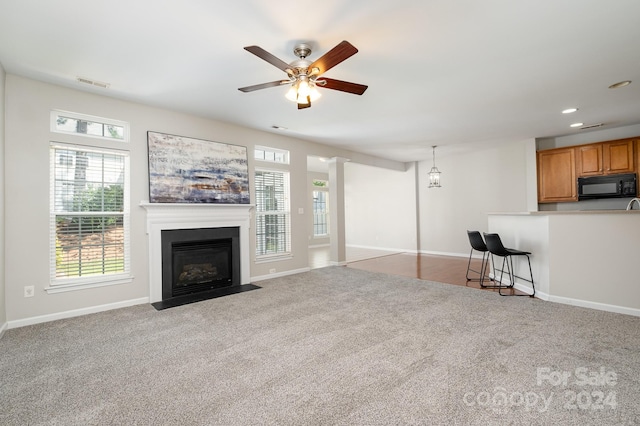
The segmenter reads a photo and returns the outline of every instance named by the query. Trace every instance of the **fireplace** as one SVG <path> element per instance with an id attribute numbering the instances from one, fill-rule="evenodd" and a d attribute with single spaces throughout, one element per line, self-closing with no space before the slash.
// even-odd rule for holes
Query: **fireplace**
<path id="1" fill-rule="evenodd" d="M 141 202 L 140 206 L 146 210 L 147 214 L 146 229 L 148 237 L 149 269 L 149 301 L 154 307 L 163 306 L 178 306 L 171 302 L 165 304 L 163 293 L 163 266 L 166 262 L 163 255 L 163 233 L 170 230 L 185 231 L 215 228 L 236 228 L 239 232 L 239 252 L 238 256 L 232 249 L 233 264 L 239 267 L 239 273 L 234 272 L 232 267 L 233 280 L 232 285 L 199 293 L 174 297 L 170 300 L 185 298 L 195 295 L 215 292 L 220 293 L 233 294 L 257 288 L 250 284 L 250 245 L 249 234 L 252 205 L 212 204 L 201 204 L 153 203 Z M 224 235 L 213 238 L 204 237 L 199 239 L 225 239 L 230 237 Z M 196 264 L 205 264 L 204 269 L 208 269 L 207 261 L 197 261 Z"/>
<path id="2" fill-rule="evenodd" d="M 215 228 L 179 229 L 161 231 L 162 251 L 162 300 L 228 287 L 240 285 L 240 254 L 239 237 L 240 233 L 238 227 L 219 227 Z"/>

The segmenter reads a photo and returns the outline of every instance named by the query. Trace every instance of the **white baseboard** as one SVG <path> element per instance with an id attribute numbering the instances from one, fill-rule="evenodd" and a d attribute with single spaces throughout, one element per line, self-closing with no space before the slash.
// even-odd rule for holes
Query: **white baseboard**
<path id="1" fill-rule="evenodd" d="M 255 282 L 275 278 L 277 278 L 300 273 L 309 272 L 312 268 L 307 267 L 305 268 L 301 268 L 299 269 L 280 272 L 259 276 L 251 277 L 251 282 Z"/>
<path id="2" fill-rule="evenodd" d="M 407 252 L 412 253 L 410 252 L 417 253 L 416 250 L 410 249 L 390 248 L 374 246 L 358 245 L 350 244 L 346 244 L 345 247 L 364 249 L 374 250 L 385 251 L 401 253 Z"/>
<path id="3" fill-rule="evenodd" d="M 640 309 L 632 308 L 589 301 L 578 299 L 556 296 L 555 296 L 536 290 L 535 297 L 545 301 L 569 305 L 587 308 L 604 311 L 640 317 Z M 515 289 L 523 292 L 529 294 L 531 293 L 531 288 L 525 285 L 518 283 L 515 284 Z M 505 285 L 509 285 L 506 281 Z"/>
<path id="4" fill-rule="evenodd" d="M 468 258 L 470 253 L 459 253 L 436 251 L 426 250 L 406 249 L 392 248 L 369 246 L 361 245 L 347 244 L 346 247 L 366 249 L 386 251 L 402 253 L 415 254 L 437 255 L 442 256 L 446 256 Z M 474 257 L 481 258 L 477 253 Z"/>
<path id="5" fill-rule="evenodd" d="M 640 309 L 626 307 L 582 300 L 563 297 L 557 296 L 550 296 L 548 300 L 552 302 L 565 304 L 575 306 L 588 308 L 605 311 L 622 314 L 630 315 L 640 317 Z"/>
<path id="6" fill-rule="evenodd" d="M 447 252 L 424 250 L 408 249 L 388 248 L 378 247 L 359 245 L 347 244 L 346 247 L 366 249 L 385 251 L 401 253 L 406 254 L 424 254 L 429 255 L 444 256 L 465 258 L 469 259 L 469 253 L 459 253 Z M 474 254 L 473 258 L 481 259 L 483 257 L 478 254 Z"/>
<path id="7" fill-rule="evenodd" d="M 47 322 L 101 312 L 116 309 L 142 304 L 150 303 L 148 296 L 143 298 L 135 299 L 90 307 L 50 314 L 33 317 L 10 321 L 8 321 L 8 329 L 10 329 Z"/>
<path id="8" fill-rule="evenodd" d="M 420 250 L 419 254 L 436 255 L 443 256 L 460 257 L 467 258 L 468 260 L 469 254 L 470 253 L 466 253 L 462 254 L 460 253 L 444 252 L 436 251 Z"/>
<path id="9" fill-rule="evenodd" d="M 340 262 L 333 261 L 329 261 L 329 265 L 332 266 L 345 266 L 349 263 L 346 261 L 338 261 Z"/>
<path id="10" fill-rule="evenodd" d="M 5 332 L 8 328 L 8 324 L 9 323 L 5 322 L 1 325 L 0 326 L 0 339 L 2 338 Z"/>

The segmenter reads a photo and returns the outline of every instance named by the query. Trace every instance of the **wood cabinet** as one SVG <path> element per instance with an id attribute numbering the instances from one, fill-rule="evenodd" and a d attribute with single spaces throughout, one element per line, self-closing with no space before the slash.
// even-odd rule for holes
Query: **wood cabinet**
<path id="1" fill-rule="evenodd" d="M 604 150 L 603 161 L 605 174 L 626 173 L 631 173 L 635 171 L 634 152 L 634 144 L 635 140 L 631 139 L 626 139 L 617 141 L 607 142 L 603 144 Z"/>
<path id="2" fill-rule="evenodd" d="M 636 138 L 635 140 L 636 146 L 636 172 L 640 178 L 640 138 Z M 640 196 L 640 183 L 638 183 L 637 186 L 637 196 Z"/>
<path id="3" fill-rule="evenodd" d="M 592 144 L 594 145 L 589 145 L 577 147 L 576 150 L 577 161 L 576 163 L 578 176 L 584 176 L 599 175 L 603 174 L 603 148 L 602 144 Z"/>
<path id="4" fill-rule="evenodd" d="M 537 151 L 538 203 L 544 203 L 570 201 L 577 201 L 577 177 L 629 173 L 640 173 L 640 137 L 629 138 L 569 147 Z M 638 194 L 640 194 L 640 185 L 638 185 Z"/>
<path id="5" fill-rule="evenodd" d="M 602 175 L 624 173 L 631 173 L 635 171 L 634 150 L 635 139 L 624 139 L 619 140 L 580 146 L 576 147 L 576 164 L 578 176 L 587 176 Z"/>
<path id="6" fill-rule="evenodd" d="M 571 201 L 577 201 L 576 166 L 576 161 L 575 157 L 576 149 L 572 147 L 547 150 L 537 152 L 538 202 L 542 203 Z"/>

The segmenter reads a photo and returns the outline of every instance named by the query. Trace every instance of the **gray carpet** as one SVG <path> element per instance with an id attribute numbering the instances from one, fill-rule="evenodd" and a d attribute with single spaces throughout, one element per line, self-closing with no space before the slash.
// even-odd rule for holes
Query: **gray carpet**
<path id="1" fill-rule="evenodd" d="M 525 297 L 500 297 L 496 293 L 339 267 L 334 267 L 261 282 L 262 289 L 160 311 L 144 305 L 11 330 L 0 341 L 0 425 L 284 425 L 519 424 L 640 424 L 640 318 L 556 304 Z"/>

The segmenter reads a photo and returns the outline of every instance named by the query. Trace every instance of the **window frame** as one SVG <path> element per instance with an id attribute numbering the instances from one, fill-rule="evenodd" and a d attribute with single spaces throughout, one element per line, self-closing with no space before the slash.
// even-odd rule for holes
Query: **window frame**
<path id="1" fill-rule="evenodd" d="M 290 151 L 282 149 L 274 148 L 263 146 L 256 145 L 254 148 L 254 154 L 253 156 L 256 161 L 271 163 L 275 164 L 290 165 Z M 265 156 L 261 158 L 256 157 L 256 151 L 262 151 L 265 153 L 269 152 L 274 154 L 274 160 L 266 159 Z M 279 161 L 275 159 L 277 154 L 281 154 L 283 157 L 283 161 Z"/>
<path id="2" fill-rule="evenodd" d="M 50 166 L 49 181 L 50 191 L 49 210 L 50 222 L 49 231 L 50 242 L 49 246 L 50 254 L 50 265 L 49 286 L 44 289 L 49 293 L 54 293 L 126 283 L 130 282 L 134 279 L 131 272 L 130 221 L 130 154 L 128 150 L 100 147 L 102 146 L 71 144 L 51 141 L 49 145 Z M 69 216 L 68 212 L 56 211 L 55 201 L 56 181 L 55 171 L 56 149 L 63 149 L 111 155 L 117 155 L 122 157 L 124 161 L 123 168 L 124 175 L 123 180 L 123 212 L 114 216 L 122 217 L 123 229 L 123 242 L 124 246 L 123 262 L 124 272 L 91 275 L 87 276 L 61 278 L 56 276 L 56 241 L 57 237 L 56 226 L 58 216 Z M 83 212 L 72 212 L 76 215 Z"/>
<path id="3" fill-rule="evenodd" d="M 99 139 L 105 141 L 112 141 L 123 143 L 128 143 L 130 139 L 130 128 L 129 123 L 123 121 L 95 116 L 67 111 L 59 110 L 52 110 L 50 116 L 50 131 L 54 133 L 70 135 L 74 135 L 83 138 Z M 75 132 L 61 130 L 57 128 L 57 120 L 59 116 L 74 119 L 106 125 L 111 125 L 123 127 L 123 137 L 122 139 Z"/>
<path id="4" fill-rule="evenodd" d="M 291 201 L 291 186 L 290 181 L 291 175 L 289 170 L 285 169 L 280 169 L 257 167 L 254 170 L 255 206 L 255 221 L 256 237 L 255 241 L 256 247 L 254 254 L 255 254 L 256 263 L 267 262 L 275 260 L 280 260 L 292 258 Z M 258 229 L 259 229 L 258 223 L 259 217 L 268 215 L 279 214 L 284 215 L 286 221 L 285 225 L 286 250 L 280 252 L 259 254 L 259 248 L 260 246 Z M 260 200 L 258 200 L 258 192 L 259 186 L 256 180 L 257 173 L 279 173 L 283 175 L 285 205 L 283 210 L 270 210 L 260 211 Z"/>
<path id="5" fill-rule="evenodd" d="M 312 204 L 313 226 L 313 238 L 326 238 L 330 236 L 330 226 L 329 203 L 329 187 L 322 187 L 314 186 L 312 192 Z M 316 193 L 320 194 L 320 193 L 324 194 L 324 198 L 323 203 L 325 207 L 324 211 L 322 215 L 324 216 L 324 221 L 323 225 L 326 229 L 326 233 L 322 234 L 316 234 L 316 228 L 319 226 L 316 221 L 316 212 L 315 208 L 316 204 Z"/>

